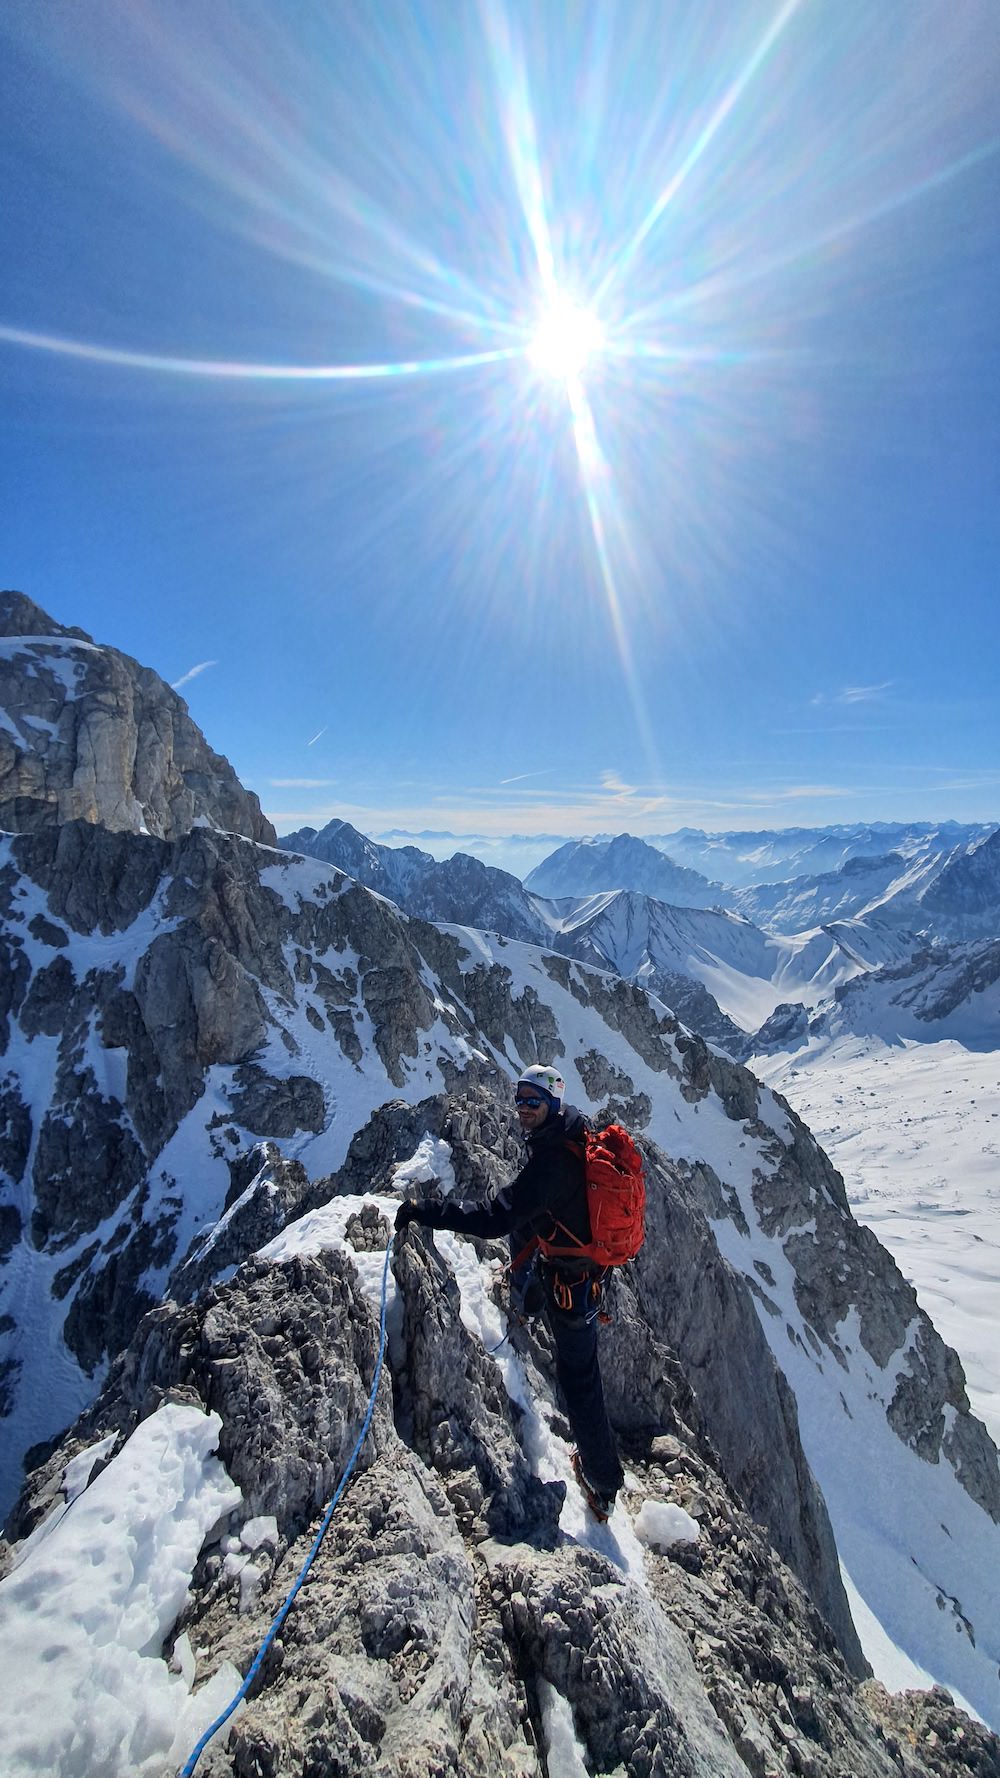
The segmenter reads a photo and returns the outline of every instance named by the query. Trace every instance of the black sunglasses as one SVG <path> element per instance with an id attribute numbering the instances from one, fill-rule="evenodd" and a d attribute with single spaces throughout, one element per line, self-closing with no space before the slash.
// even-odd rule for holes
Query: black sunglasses
<path id="1" fill-rule="evenodd" d="M 534 1096 L 515 1096 L 515 1106 L 536 1109 L 547 1102 L 540 1097 Z"/>

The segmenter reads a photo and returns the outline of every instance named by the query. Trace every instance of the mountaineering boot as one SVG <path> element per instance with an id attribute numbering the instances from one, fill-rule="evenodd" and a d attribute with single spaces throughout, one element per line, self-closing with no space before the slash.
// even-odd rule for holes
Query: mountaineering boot
<path id="1" fill-rule="evenodd" d="M 589 1483 L 584 1473 L 578 1452 L 574 1450 L 571 1459 L 574 1474 L 586 1500 L 589 1510 L 599 1522 L 607 1522 L 614 1505 L 614 1495 L 609 1496 L 600 1494 Z"/>

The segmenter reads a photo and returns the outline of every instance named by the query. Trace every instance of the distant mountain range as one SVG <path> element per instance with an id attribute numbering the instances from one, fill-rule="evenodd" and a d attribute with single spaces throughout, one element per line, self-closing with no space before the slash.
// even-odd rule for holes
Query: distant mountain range
<path id="1" fill-rule="evenodd" d="M 484 930 L 535 943 L 623 976 L 656 994 L 693 1028 L 735 1057 L 803 1041 L 811 1023 L 854 978 L 872 971 L 901 969 L 934 944 L 940 968 L 951 955 L 954 977 L 976 995 L 979 951 L 1000 936 L 1000 831 L 949 827 L 942 847 L 942 830 L 928 825 L 894 829 L 901 849 L 876 854 L 861 828 L 826 836 L 795 829 L 798 851 L 817 857 L 851 843 L 861 846 L 835 869 L 732 891 L 673 861 L 635 835 L 564 843 L 522 883 L 514 876 L 461 853 L 441 862 L 414 847 L 393 848 L 373 842 L 339 819 L 319 832 L 309 827 L 282 838 L 280 846 L 330 862 L 415 917 Z"/>
<path id="2" fill-rule="evenodd" d="M 709 883 L 731 890 L 836 872 L 853 857 L 872 861 L 893 852 L 912 863 L 929 854 L 943 855 L 991 834 L 998 823 L 918 822 L 880 822 L 713 834 L 690 828 L 644 836 L 642 845 L 666 854 L 675 866 L 695 871 Z M 378 833 L 378 841 L 395 848 L 413 842 L 442 862 L 459 850 L 517 875 L 527 882 L 530 874 L 548 864 L 553 854 L 574 846 L 594 848 L 616 844 L 609 836 L 505 835 L 393 829 Z M 616 887 L 653 888 L 639 883 L 606 882 L 588 887 Z M 587 886 L 582 884 L 566 893 L 583 893 Z M 721 899 L 715 891 L 705 906 Z"/>
<path id="3" fill-rule="evenodd" d="M 626 889 L 649 895 L 677 907 L 733 906 L 733 897 L 721 882 L 711 882 L 700 872 L 681 865 L 641 838 L 623 833 L 614 838 L 568 841 L 527 876 L 524 886 L 536 893 L 551 898 L 588 895 L 609 890 Z"/>
<path id="4" fill-rule="evenodd" d="M 931 853 L 946 853 L 991 834 L 997 823 L 918 822 L 906 823 L 876 822 L 752 832 L 735 831 L 709 834 L 701 830 L 684 828 L 671 833 L 647 836 L 649 844 L 667 853 L 677 864 L 685 865 L 734 888 L 836 872 L 853 858 L 873 860 L 895 851 L 907 860 L 917 860 Z"/>

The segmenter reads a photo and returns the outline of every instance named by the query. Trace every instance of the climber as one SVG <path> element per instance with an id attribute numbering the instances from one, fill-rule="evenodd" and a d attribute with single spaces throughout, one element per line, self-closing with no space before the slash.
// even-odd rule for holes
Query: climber
<path id="1" fill-rule="evenodd" d="M 577 1447 L 573 1460 L 574 1468 L 595 1517 L 607 1519 L 624 1476 L 606 1411 L 598 1354 L 598 1321 L 606 1273 L 584 1260 L 547 1261 L 539 1255 L 524 1256 L 535 1234 L 549 1239 L 557 1225 L 583 1244 L 590 1238 L 582 1153 L 570 1144 L 581 1143 L 588 1123 L 577 1109 L 564 1105 L 565 1083 L 552 1065 L 535 1065 L 524 1070 L 516 1085 L 515 1103 L 529 1158 L 510 1185 L 487 1207 L 462 1209 L 445 1203 L 405 1201 L 396 1214 L 396 1229 L 403 1230 L 412 1222 L 486 1239 L 510 1235 L 514 1263 L 511 1276 L 512 1305 L 526 1317 L 544 1310 L 555 1342 L 557 1377 Z"/>

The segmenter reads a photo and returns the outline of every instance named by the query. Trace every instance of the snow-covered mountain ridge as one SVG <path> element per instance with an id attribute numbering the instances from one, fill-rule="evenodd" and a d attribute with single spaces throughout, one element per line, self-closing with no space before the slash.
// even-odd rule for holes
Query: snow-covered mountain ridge
<path id="1" fill-rule="evenodd" d="M 528 875 L 525 887 L 550 899 L 584 897 L 610 890 L 626 888 L 677 906 L 706 907 L 731 905 L 732 898 L 722 883 L 709 881 L 699 873 L 678 865 L 642 839 L 623 833 L 612 839 L 601 838 L 567 842 Z"/>
<path id="2" fill-rule="evenodd" d="M 669 854 L 675 860 L 736 889 L 838 872 L 846 863 L 855 858 L 871 861 L 892 852 L 915 864 L 931 854 L 947 854 L 988 836 L 998 824 L 946 822 L 918 822 L 904 823 L 882 822 L 840 824 L 816 828 L 708 833 L 695 829 L 681 829 L 671 833 L 647 836 L 648 842 Z"/>
<path id="3" fill-rule="evenodd" d="M 962 1569 L 947 1588 L 976 1627 L 976 1643 L 939 1638 L 935 1589 L 974 1534 L 977 1575 L 999 1531 L 1000 1487 L 994 1451 L 966 1410 L 958 1361 L 946 1354 L 887 1255 L 851 1220 L 841 1186 L 806 1133 L 748 1074 L 704 1050 L 636 987 L 521 943 L 410 921 L 329 867 L 198 830 L 177 846 L 74 823 L 59 832 L 7 840 L 8 940 L 19 990 L 8 1013 L 8 1126 L 20 1132 L 11 1181 L 18 1226 L 4 1270 L 12 1403 L 8 1434 L 42 1438 L 87 1399 L 107 1359 L 223 1208 L 241 1151 L 259 1135 L 278 1139 L 315 1175 L 343 1165 L 355 1136 L 388 1098 L 417 1104 L 430 1092 L 498 1083 L 539 1050 L 560 1055 L 572 1095 L 583 1107 L 623 1115 L 655 1144 L 667 1168 L 708 1210 L 717 1244 L 748 1283 L 776 1361 L 793 1383 L 810 1461 L 826 1491 L 842 1560 L 870 1607 L 922 1668 L 948 1680 L 989 1715 L 995 1707 L 977 1674 L 990 1646 L 975 1578 Z M 895 1480 L 890 1520 L 848 1485 L 846 1464 L 869 1465 L 874 1448 Z M 491 1147 L 510 1152 L 492 1108 L 475 1156 L 481 1178 L 498 1178 Z M 289 1203 L 276 1193 L 254 1209 L 255 1244 L 284 1226 Z M 899 1492 L 915 1515 L 900 1572 L 881 1549 L 883 1539 L 900 1544 Z M 665 1251 L 654 1241 L 648 1252 L 650 1300 L 663 1304 Z M 360 1153 L 374 1189 L 380 1143 L 364 1139 Z M 58 1129 L 74 1132 L 65 1172 L 39 1157 L 65 1153 Z M 725 1403 L 700 1370 L 693 1358 L 696 1394 Z M 756 1472 L 748 1452 L 737 1458 L 745 1487 Z M 699 1351 L 698 1314 L 686 1336 Z"/>
<path id="4" fill-rule="evenodd" d="M 330 862 L 368 888 L 395 901 L 406 913 L 431 920 L 451 920 L 539 943 L 547 942 L 551 924 L 545 913 L 516 877 L 460 852 L 443 862 L 413 847 L 394 848 L 371 840 L 342 820 L 332 820 L 322 831 L 306 828 L 280 838 L 281 849 Z"/>
<path id="5" fill-rule="evenodd" d="M 883 1247 L 852 1219 L 843 1181 L 786 1102 L 691 1033 L 642 986 L 536 943 L 407 915 L 333 866 L 198 825 L 167 839 L 77 818 L 6 836 L 0 844 L 0 1369 L 8 1493 L 25 1444 L 34 1468 L 0 1545 L 1 1767 L 9 1773 L 157 1778 L 174 1769 L 260 1644 L 356 1438 L 374 1373 L 387 1216 L 414 1190 L 480 1198 L 508 1180 L 522 1153 L 509 1087 L 525 1061 L 557 1056 L 574 1102 L 596 1118 L 622 1117 L 641 1137 L 649 1173 L 648 1240 L 636 1264 L 616 1280 L 605 1349 L 610 1410 L 633 1478 L 606 1530 L 596 1531 L 574 1486 L 545 1334 L 507 1326 L 499 1277 L 504 1251 L 410 1229 L 390 1256 L 387 1361 L 369 1438 L 314 1571 L 229 1740 L 206 1753 L 203 1773 L 374 1771 L 391 1778 L 538 1772 L 563 1744 L 593 1768 L 632 1775 L 793 1772 L 873 1778 L 991 1768 L 1000 1748 L 938 1695 L 894 1699 L 865 1679 L 862 1648 L 893 1687 L 944 1682 L 992 1723 L 1000 1722 L 995 1600 L 1000 1569 L 1000 1470 L 995 1449 L 969 1409 L 961 1370 Z M 645 940 L 634 918 L 619 933 L 640 959 Z"/>

